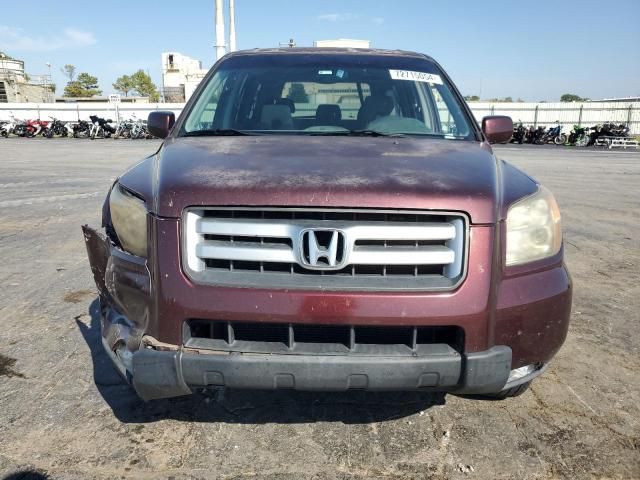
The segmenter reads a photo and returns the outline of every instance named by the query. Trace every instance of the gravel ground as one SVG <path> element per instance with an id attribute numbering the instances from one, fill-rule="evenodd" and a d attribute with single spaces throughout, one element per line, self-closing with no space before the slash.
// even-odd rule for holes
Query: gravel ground
<path id="1" fill-rule="evenodd" d="M 575 284 L 573 319 L 567 342 L 545 375 L 524 396 L 504 401 L 477 401 L 449 395 L 385 394 L 337 394 L 219 391 L 214 394 L 143 404 L 119 378 L 99 346 L 95 293 L 79 225 L 98 222 L 103 196 L 118 172 L 158 147 L 156 141 L 110 141 L 0 139 L 0 478 L 22 478 L 17 472 L 37 471 L 51 478 L 79 479 L 118 478 L 388 479 L 459 478 L 640 478 L 640 212 L 640 152 L 614 152 L 564 148 L 498 146 L 499 154 L 539 179 L 554 191 L 563 210 L 567 259 Z"/>

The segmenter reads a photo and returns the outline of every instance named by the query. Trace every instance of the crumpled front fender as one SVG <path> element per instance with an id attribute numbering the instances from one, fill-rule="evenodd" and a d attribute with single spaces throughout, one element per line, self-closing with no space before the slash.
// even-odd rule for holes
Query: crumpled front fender
<path id="1" fill-rule="evenodd" d="M 111 350 L 116 350 L 119 344 L 124 344 L 132 352 L 138 350 L 149 321 L 151 281 L 146 259 L 129 254 L 120 249 L 104 234 L 84 224 L 82 228 L 92 273 L 99 292 L 102 320 L 102 335 Z"/>

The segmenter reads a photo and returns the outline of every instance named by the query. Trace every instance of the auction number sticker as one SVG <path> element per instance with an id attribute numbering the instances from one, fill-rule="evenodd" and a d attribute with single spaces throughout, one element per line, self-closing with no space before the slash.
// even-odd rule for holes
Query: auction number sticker
<path id="1" fill-rule="evenodd" d="M 389 72 L 392 79 L 397 80 L 404 80 L 422 82 L 442 85 L 443 81 L 439 75 L 429 73 L 412 71 L 402 70 L 398 70 L 390 69 Z"/>

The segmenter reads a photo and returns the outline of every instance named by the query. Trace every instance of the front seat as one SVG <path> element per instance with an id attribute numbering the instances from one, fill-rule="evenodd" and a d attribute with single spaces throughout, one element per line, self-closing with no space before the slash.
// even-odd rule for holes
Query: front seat
<path id="1" fill-rule="evenodd" d="M 342 118 L 342 114 L 341 110 L 339 106 L 334 104 L 321 104 L 317 106 L 316 115 L 316 125 L 325 126 L 339 126 L 340 122 Z"/>
<path id="2" fill-rule="evenodd" d="M 292 114 L 296 112 L 296 109 L 295 104 L 291 99 L 287 98 L 279 98 L 274 101 L 274 104 L 281 105 L 285 105 L 289 106 L 290 109 Z"/>
<path id="3" fill-rule="evenodd" d="M 260 119 L 260 128 L 267 130 L 294 130 L 291 113 L 290 105 L 273 104 L 268 104 L 263 106 Z"/>
<path id="4" fill-rule="evenodd" d="M 386 95 L 373 95 L 366 98 L 358 112 L 357 119 L 361 128 L 365 128 L 370 123 L 378 118 L 390 115 L 394 107 L 392 99 Z"/>

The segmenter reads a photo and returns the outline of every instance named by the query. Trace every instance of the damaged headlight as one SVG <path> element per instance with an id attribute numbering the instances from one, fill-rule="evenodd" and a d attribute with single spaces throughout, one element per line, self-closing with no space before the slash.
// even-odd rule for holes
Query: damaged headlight
<path id="1" fill-rule="evenodd" d="M 109 201 L 111 220 L 114 229 L 122 247 L 128 252 L 138 256 L 147 257 L 147 210 L 144 202 L 127 191 L 122 188 L 119 184 L 116 184 L 111 191 Z"/>
<path id="2" fill-rule="evenodd" d="M 506 223 L 506 265 L 515 265 L 535 261 L 555 255 L 560 250 L 562 242 L 561 219 L 558 206 L 551 192 L 544 187 L 540 186 L 538 192 L 517 202 L 509 208 Z"/>

